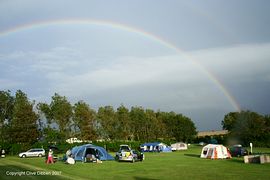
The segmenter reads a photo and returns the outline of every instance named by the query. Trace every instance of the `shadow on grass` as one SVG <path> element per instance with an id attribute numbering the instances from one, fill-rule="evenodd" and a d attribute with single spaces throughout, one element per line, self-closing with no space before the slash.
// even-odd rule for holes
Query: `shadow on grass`
<path id="1" fill-rule="evenodd" d="M 0 165 L 0 179 L 4 179 L 2 180 L 9 179 L 15 179 L 22 178 L 26 176 L 26 172 L 30 172 L 30 170 L 28 169 L 23 168 L 18 166 L 12 165 Z"/>
<path id="2" fill-rule="evenodd" d="M 240 158 L 233 158 L 228 161 L 235 163 L 239 163 L 244 164 L 244 160 Z"/>
<path id="3" fill-rule="evenodd" d="M 196 158 L 200 158 L 200 155 L 196 154 L 185 154 L 183 155 Z"/>
<path id="4" fill-rule="evenodd" d="M 151 178 L 139 177 L 135 176 L 134 179 L 137 180 L 159 180 L 157 179 Z"/>

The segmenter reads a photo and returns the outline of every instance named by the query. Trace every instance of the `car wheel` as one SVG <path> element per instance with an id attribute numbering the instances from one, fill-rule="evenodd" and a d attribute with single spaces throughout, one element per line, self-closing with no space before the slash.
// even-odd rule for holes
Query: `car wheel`
<path id="1" fill-rule="evenodd" d="M 42 154 L 39 154 L 38 157 L 42 157 Z"/>
<path id="2" fill-rule="evenodd" d="M 22 158 L 25 158 L 27 156 L 24 154 L 23 153 Z"/>
<path id="3" fill-rule="evenodd" d="M 143 153 L 140 157 L 140 161 L 143 161 L 144 159 L 144 155 Z"/>

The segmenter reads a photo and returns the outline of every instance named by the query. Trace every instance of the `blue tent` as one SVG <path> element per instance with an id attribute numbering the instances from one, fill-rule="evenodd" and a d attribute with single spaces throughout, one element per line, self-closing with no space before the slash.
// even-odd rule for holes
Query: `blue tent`
<path id="1" fill-rule="evenodd" d="M 99 160 L 103 160 L 101 161 L 108 160 L 114 160 L 114 157 L 113 157 L 109 154 L 108 153 L 103 147 L 96 146 L 92 144 L 85 144 L 85 145 L 73 147 L 71 151 L 72 155 L 73 156 L 75 161 L 84 161 L 84 160 L 88 153 L 89 154 L 93 154 L 97 156 Z"/>
<path id="2" fill-rule="evenodd" d="M 140 144 L 140 149 L 144 152 L 172 152 L 171 147 L 170 147 L 163 143 L 159 142 L 152 142 L 150 143 L 145 143 L 141 145 Z"/>

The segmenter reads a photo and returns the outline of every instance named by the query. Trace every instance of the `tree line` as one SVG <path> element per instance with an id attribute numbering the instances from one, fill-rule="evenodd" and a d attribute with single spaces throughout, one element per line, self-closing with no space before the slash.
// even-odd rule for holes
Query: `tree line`
<path id="1" fill-rule="evenodd" d="M 144 141 L 167 140 L 171 140 L 189 142 L 197 135 L 196 128 L 192 120 L 184 115 L 173 112 L 169 112 L 155 111 L 151 109 L 136 106 L 129 109 L 122 104 L 115 109 L 111 106 L 106 106 L 100 107 L 96 110 L 92 109 L 87 103 L 81 100 L 74 104 L 70 103 L 67 98 L 56 93 L 51 98 L 51 102 L 49 103 L 30 101 L 25 92 L 18 90 L 13 97 L 10 91 L 0 91 L 0 124 L 1 142 L 17 143 L 24 144 L 32 144 L 38 141 L 55 142 L 65 141 L 67 138 L 74 137 L 83 140 L 90 140 L 92 141 L 101 139 L 113 141 L 116 140 L 128 140 L 146 142 Z"/>
<path id="2" fill-rule="evenodd" d="M 102 139 L 112 141 L 126 140 L 142 142 L 162 140 L 165 141 L 177 141 L 190 142 L 197 136 L 196 128 L 192 120 L 184 115 L 173 112 L 169 112 L 155 111 L 151 109 L 135 106 L 129 109 L 123 105 L 116 108 L 109 106 L 100 107 L 96 110 L 92 109 L 87 103 L 81 100 L 73 104 L 70 103 L 67 98 L 56 93 L 51 98 L 51 102 L 49 103 L 30 101 L 26 94 L 19 89 L 13 96 L 10 91 L 0 91 L 0 143 L 19 144 L 29 146 L 37 142 L 62 142 L 71 137 L 76 137 L 82 140 L 89 140 L 93 141 Z M 255 146 L 270 147 L 270 115 L 261 115 L 255 112 L 249 111 L 242 111 L 240 112 L 231 112 L 225 115 L 221 123 L 223 128 L 229 131 L 227 138 L 227 144 L 241 144 L 248 147 L 251 141 Z"/>
<path id="3" fill-rule="evenodd" d="M 222 122 L 223 129 L 227 130 L 229 131 L 228 138 L 228 144 L 241 144 L 245 146 L 249 146 L 252 142 L 254 146 L 265 147 L 270 147 L 270 115 L 261 115 L 255 112 L 250 111 L 246 110 L 248 111 L 235 112 L 231 112 L 226 115 L 225 116 L 223 121 Z"/>

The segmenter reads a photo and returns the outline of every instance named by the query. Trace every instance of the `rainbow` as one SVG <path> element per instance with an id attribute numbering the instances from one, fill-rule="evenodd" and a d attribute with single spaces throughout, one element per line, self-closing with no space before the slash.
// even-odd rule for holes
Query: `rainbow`
<path id="1" fill-rule="evenodd" d="M 18 25 L 5 30 L 1 30 L 0 33 L 0 38 L 3 37 L 8 36 L 15 33 L 27 30 L 41 28 L 56 25 L 67 25 L 74 24 L 91 25 L 109 28 L 117 29 L 128 32 L 137 34 L 158 43 L 169 48 L 174 50 L 180 54 L 187 58 L 203 72 L 204 72 L 209 79 L 220 89 L 235 110 L 240 111 L 241 109 L 234 97 L 231 95 L 227 89 L 216 76 L 204 67 L 190 55 L 172 43 L 163 38 L 152 33 L 146 31 L 142 29 L 119 23 L 108 21 L 103 20 L 87 19 L 58 19 L 54 20 L 49 20 L 39 21 Z"/>

